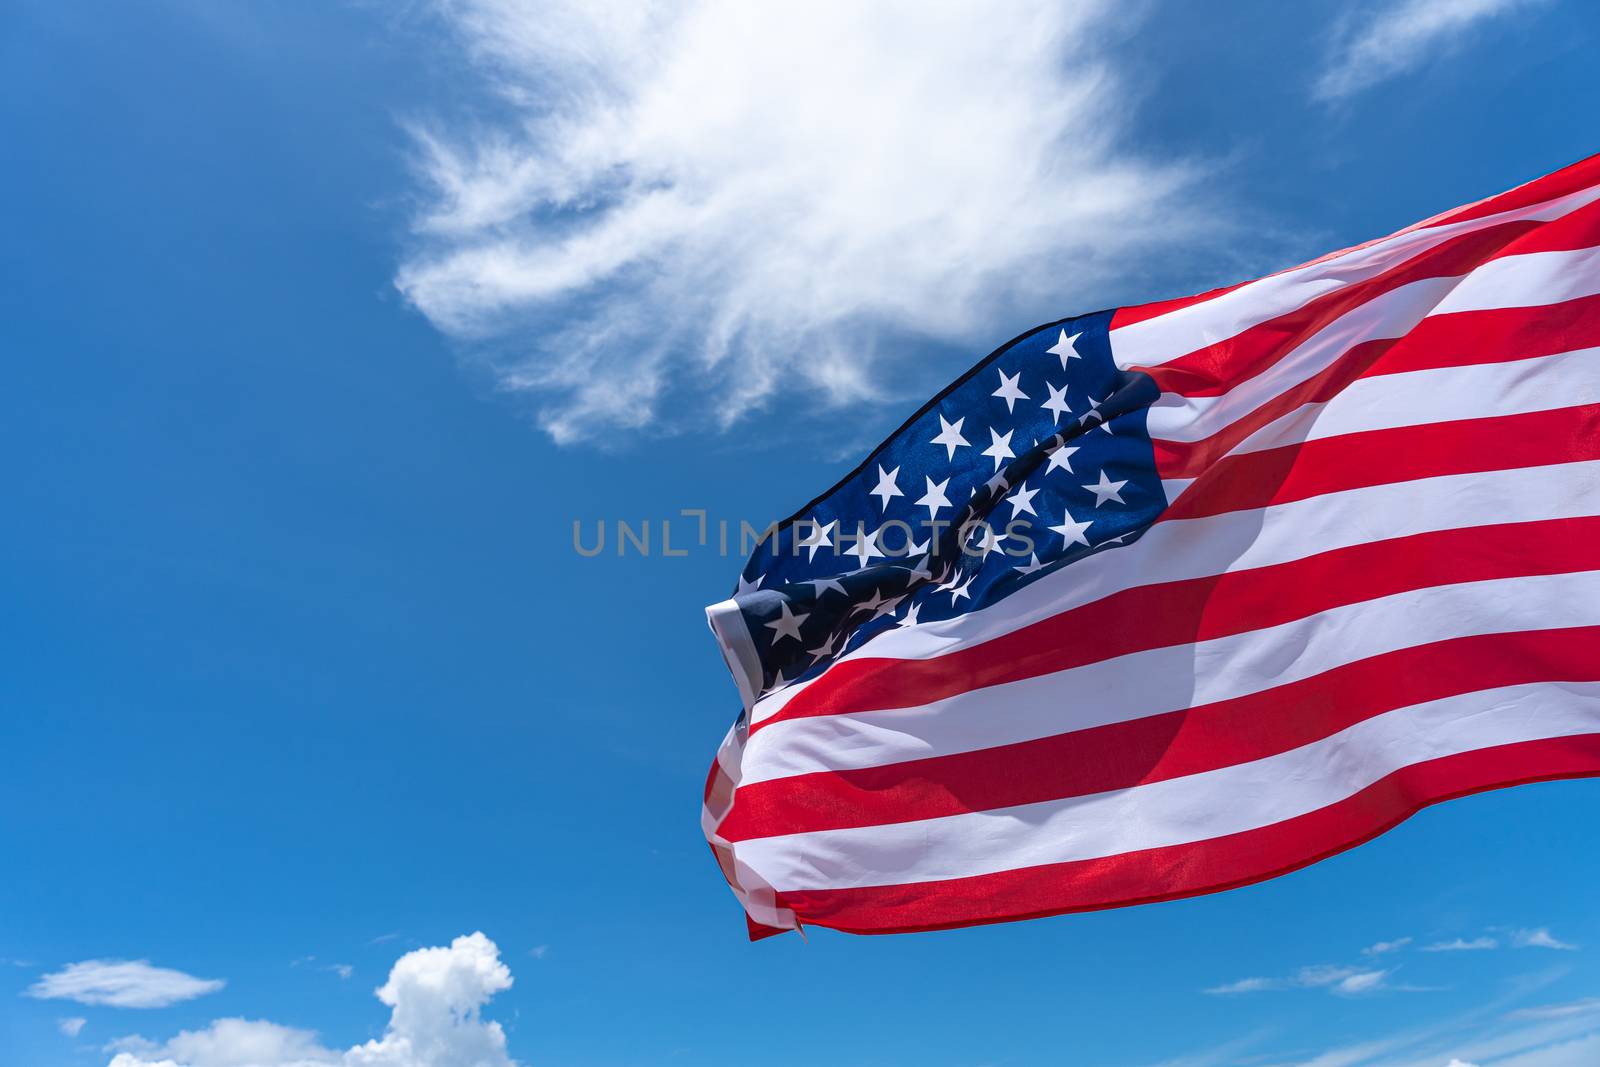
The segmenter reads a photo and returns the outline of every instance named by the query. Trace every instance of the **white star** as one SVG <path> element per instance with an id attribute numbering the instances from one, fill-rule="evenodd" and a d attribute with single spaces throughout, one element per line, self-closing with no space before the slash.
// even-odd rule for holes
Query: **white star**
<path id="1" fill-rule="evenodd" d="M 956 449 L 970 444 L 961 433 L 964 417 L 957 419 L 953 424 L 948 422 L 941 413 L 938 418 L 941 424 L 941 433 L 929 442 L 938 445 L 944 445 L 947 449 L 947 460 L 953 460 L 953 456 Z"/>
<path id="2" fill-rule="evenodd" d="M 752 581 L 747 581 L 742 575 L 738 577 L 738 582 L 735 594 L 735 598 L 739 597 L 759 589 L 766 575 L 759 575 Z"/>
<path id="3" fill-rule="evenodd" d="M 1030 575 L 1044 568 L 1044 565 L 1039 560 L 1036 553 L 1031 553 L 1029 563 L 1016 565 L 1016 569 L 1019 575 Z"/>
<path id="4" fill-rule="evenodd" d="M 1030 399 L 1017 387 L 1022 372 L 1008 378 L 1003 372 L 997 369 L 1001 382 L 1000 388 L 995 391 L 990 395 L 1006 400 L 1009 413 L 1013 411 L 1015 401 Z"/>
<path id="5" fill-rule="evenodd" d="M 910 570 L 909 581 L 914 584 L 920 579 L 925 580 L 930 579 L 934 576 L 929 568 L 930 555 L 923 554 L 914 568 Z"/>
<path id="6" fill-rule="evenodd" d="M 904 495 L 898 487 L 895 480 L 900 470 L 899 466 L 888 472 L 879 464 L 879 478 L 877 486 L 871 490 L 869 494 L 881 497 L 880 510 L 886 509 L 890 499 Z"/>
<path id="7" fill-rule="evenodd" d="M 847 595 L 845 588 L 836 580 L 831 577 L 817 580 L 812 580 L 805 583 L 813 586 L 815 599 L 820 600 L 827 591 L 835 591 L 843 595 Z"/>
<path id="8" fill-rule="evenodd" d="M 873 612 L 884 602 L 878 590 L 874 589 L 870 600 L 860 602 L 850 610 L 852 615 L 857 611 L 862 611 Z"/>
<path id="9" fill-rule="evenodd" d="M 952 506 L 945 491 L 951 479 L 947 478 L 939 483 L 934 483 L 930 477 L 925 476 L 926 490 L 925 494 L 915 502 L 915 506 L 926 506 L 930 511 L 929 520 L 937 518 L 938 511 L 942 508 Z"/>
<path id="10" fill-rule="evenodd" d="M 1063 444 L 1050 450 L 1048 454 L 1048 462 L 1045 474 L 1057 469 L 1063 469 L 1070 473 L 1074 473 L 1070 462 L 1071 456 L 1080 449 L 1076 446 L 1067 446 Z"/>
<path id="11" fill-rule="evenodd" d="M 953 580 L 940 588 L 950 593 L 952 606 L 959 600 L 965 598 L 970 598 L 969 588 L 976 576 L 970 576 L 964 581 L 956 584 Z"/>
<path id="12" fill-rule="evenodd" d="M 872 617 L 873 619 L 892 614 L 898 606 L 905 598 L 904 596 L 899 596 L 882 601 L 882 602 L 876 609 Z"/>
<path id="13" fill-rule="evenodd" d="M 985 482 L 983 488 L 991 496 L 995 495 L 1009 487 L 1010 483 L 1003 472 L 997 470 L 991 478 Z M 976 487 L 972 493 L 976 496 Z"/>
<path id="14" fill-rule="evenodd" d="M 1081 333 L 1072 335 L 1069 339 L 1063 328 L 1059 334 L 1058 342 L 1046 351 L 1052 354 L 1056 354 L 1060 358 L 1062 369 L 1065 370 L 1069 359 L 1082 358 L 1080 353 L 1075 349 L 1075 342 L 1081 337 Z"/>
<path id="15" fill-rule="evenodd" d="M 986 559 L 989 554 L 1001 550 L 1002 543 L 1006 538 L 1002 535 L 997 535 L 993 527 L 986 523 L 981 523 L 983 533 L 976 547 L 982 554 L 982 558 Z"/>
<path id="16" fill-rule="evenodd" d="M 1086 425 L 1094 421 L 1099 421 L 1104 418 L 1099 414 L 1100 401 L 1092 396 L 1088 398 L 1089 404 L 1088 410 L 1078 419 L 1080 425 Z"/>
<path id="17" fill-rule="evenodd" d="M 852 541 L 852 547 L 846 550 L 843 554 L 856 556 L 860 567 L 865 567 L 872 556 L 885 556 L 877 542 L 882 529 L 868 534 L 862 525 L 858 524 L 857 533 L 843 535 L 842 540 Z"/>
<path id="18" fill-rule="evenodd" d="M 775 646 L 781 639 L 792 637 L 798 641 L 800 637 L 800 627 L 809 617 L 808 613 L 794 614 L 790 613 L 788 602 L 781 602 L 780 607 L 780 617 L 776 620 L 766 623 L 766 627 L 775 630 L 775 635 L 771 640 Z"/>
<path id="19" fill-rule="evenodd" d="M 1014 458 L 1015 454 L 1010 447 L 1010 440 L 1015 430 L 1008 431 L 1002 436 L 991 427 L 992 444 L 982 454 L 994 458 L 995 470 L 998 471 L 1004 459 Z"/>
<path id="20" fill-rule="evenodd" d="M 1096 509 L 1109 500 L 1119 503 L 1125 503 L 1120 493 L 1122 487 L 1127 484 L 1127 480 L 1112 481 L 1107 478 L 1104 470 L 1101 470 L 1099 480 L 1095 485 L 1086 485 L 1082 487 L 1096 496 L 1095 505 Z"/>
<path id="21" fill-rule="evenodd" d="M 1070 413 L 1069 406 L 1065 399 L 1069 387 L 1065 386 L 1058 389 L 1046 381 L 1046 387 L 1050 394 L 1049 399 L 1040 406 L 1051 411 L 1056 421 L 1060 421 L 1065 415 Z"/>
<path id="22" fill-rule="evenodd" d="M 789 680 L 785 678 L 781 669 L 775 674 L 773 681 L 763 692 L 772 692 L 782 688 L 789 684 Z"/>
<path id="23" fill-rule="evenodd" d="M 1022 514 L 1038 515 L 1030 501 L 1040 491 L 1040 489 L 1027 489 L 1025 485 L 1021 485 L 1006 499 L 1012 508 L 1012 520 Z"/>
<path id="24" fill-rule="evenodd" d="M 897 625 L 901 627 L 911 626 L 917 624 L 921 605 L 914 602 L 908 606 L 905 617 L 897 621 Z"/>
<path id="25" fill-rule="evenodd" d="M 818 548 L 827 545 L 832 548 L 832 532 L 837 523 L 837 519 L 823 526 L 814 521 L 810 522 L 811 532 L 798 543 L 798 547 L 809 549 L 808 562 L 813 561 Z"/>
<path id="26" fill-rule="evenodd" d="M 830 635 L 827 640 L 816 648 L 806 651 L 817 661 L 830 657 L 834 654 L 836 644 L 838 640 L 838 635 Z"/>
<path id="27" fill-rule="evenodd" d="M 1069 513 L 1064 515 L 1063 521 L 1061 525 L 1049 527 L 1051 531 L 1059 534 L 1064 538 L 1064 544 L 1078 543 L 1087 547 L 1090 543 L 1083 533 L 1092 525 L 1093 520 L 1078 522 Z"/>

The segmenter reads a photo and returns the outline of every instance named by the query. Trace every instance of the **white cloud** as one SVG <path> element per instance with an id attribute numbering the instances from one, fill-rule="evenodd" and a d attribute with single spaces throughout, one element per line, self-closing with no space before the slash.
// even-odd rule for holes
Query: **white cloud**
<path id="1" fill-rule="evenodd" d="M 1511 1013 L 1508 1017 L 1516 1019 L 1555 1019 L 1594 1014 L 1600 1015 L 1600 996 L 1570 1002 L 1520 1009 Z"/>
<path id="2" fill-rule="evenodd" d="M 536 396 L 541 425 L 559 441 L 707 416 L 725 426 L 763 406 L 778 387 L 803 390 L 812 408 L 885 396 L 883 370 L 918 338 L 962 344 L 976 355 L 1033 322 L 1095 306 L 1145 249 L 1160 246 L 1167 262 L 1185 242 L 1216 228 L 1218 212 L 1195 201 L 1196 167 L 1138 156 L 1124 141 L 1137 96 L 1105 55 L 1132 28 L 1127 5 L 1108 0 L 987 4 L 756 4 L 711 0 L 658 7 L 593 0 L 441 0 L 437 7 L 506 112 L 495 124 L 417 131 L 428 192 L 416 222 L 417 240 L 395 283 L 437 327 L 482 352 L 502 389 Z"/>
<path id="3" fill-rule="evenodd" d="M 1500 943 L 1493 937 L 1483 936 L 1469 940 L 1458 938 L 1447 941 L 1436 942 L 1423 947 L 1422 951 L 1429 952 L 1484 951 L 1497 949 Z"/>
<path id="4" fill-rule="evenodd" d="M 120 1039 L 110 1047 L 117 1050 L 110 1067 L 318 1067 L 339 1062 L 339 1055 L 321 1046 L 314 1032 L 282 1026 L 270 1022 L 223 1017 L 202 1030 L 181 1032 L 163 1044 L 157 1045 L 138 1037 Z"/>
<path id="5" fill-rule="evenodd" d="M 1213 995 L 1233 995 L 1276 990 L 1321 988 L 1340 995 L 1355 996 L 1390 988 L 1385 981 L 1393 970 L 1377 970 L 1327 965 L 1303 967 L 1292 976 L 1281 978 L 1250 977 L 1203 991 Z"/>
<path id="6" fill-rule="evenodd" d="M 65 999 L 84 1004 L 134 1008 L 159 1008 L 214 992 L 224 987 L 224 980 L 198 978 L 176 970 L 152 966 L 147 960 L 89 960 L 71 964 L 59 971 L 44 975 L 26 991 L 29 996 L 42 999 Z"/>
<path id="7" fill-rule="evenodd" d="M 1553 936 L 1547 928 L 1516 930 L 1512 935 L 1512 946 L 1518 948 L 1543 948 L 1568 951 L 1576 950 L 1578 946 L 1561 941 Z"/>
<path id="8" fill-rule="evenodd" d="M 1377 955 L 1388 954 L 1400 951 L 1412 943 L 1413 938 L 1408 936 L 1392 940 L 1378 942 L 1362 950 L 1364 955 Z"/>
<path id="9" fill-rule="evenodd" d="M 1314 97 L 1325 102 L 1339 100 L 1410 71 L 1456 45 L 1479 23 L 1534 3 L 1539 0 L 1394 0 L 1373 9 L 1366 20 L 1347 20 L 1338 33 L 1328 61 L 1314 87 Z"/>
<path id="10" fill-rule="evenodd" d="M 75 1038 L 80 1034 L 87 1022 L 86 1018 L 78 1017 L 68 1017 L 57 1020 L 57 1027 L 60 1033 L 66 1036 Z"/>
<path id="11" fill-rule="evenodd" d="M 1326 1050 L 1311 1057 L 1291 1060 L 1284 1067 L 1499 1067 L 1591 1067 L 1600 1060 L 1600 1018 L 1576 1011 L 1558 1016 L 1505 1014 L 1503 1001 L 1495 1001 L 1459 1015 Z"/>
<path id="12" fill-rule="evenodd" d="M 518 1067 L 508 1054 L 505 1035 L 499 1023 L 482 1019 L 481 1010 L 495 994 L 510 988 L 513 980 L 494 943 L 481 933 L 456 938 L 448 947 L 424 948 L 409 952 L 396 961 L 385 984 L 376 990 L 377 998 L 391 1008 L 391 1017 L 382 1037 L 340 1052 L 322 1046 L 315 1032 L 240 1018 L 219 1019 L 203 1030 L 184 1031 L 160 1045 L 138 1037 L 123 1038 L 106 1049 L 115 1053 L 108 1067 L 455 1067 Z"/>

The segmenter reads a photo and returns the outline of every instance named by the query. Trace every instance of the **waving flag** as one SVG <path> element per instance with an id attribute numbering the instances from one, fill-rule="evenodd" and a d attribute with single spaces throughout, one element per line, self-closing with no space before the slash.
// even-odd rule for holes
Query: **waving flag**
<path id="1" fill-rule="evenodd" d="M 863 934 L 940 928 L 1155 901 L 1234 887 L 1288 872 L 1372 838 L 1430 803 L 1510 784 L 1600 773 L 1600 156 L 1508 192 L 1279 274 L 1196 297 L 1070 318 L 1030 331 L 995 351 L 923 408 L 843 481 L 773 529 L 745 566 L 735 595 L 707 613 L 746 704 L 716 757 L 706 788 L 703 827 L 757 937 L 810 923 Z"/>

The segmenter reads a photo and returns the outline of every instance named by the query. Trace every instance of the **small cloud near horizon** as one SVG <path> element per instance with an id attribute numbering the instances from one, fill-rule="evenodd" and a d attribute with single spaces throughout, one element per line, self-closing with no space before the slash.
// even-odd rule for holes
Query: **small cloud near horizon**
<path id="1" fill-rule="evenodd" d="M 95 959 L 70 964 L 61 970 L 44 975 L 26 990 L 26 995 L 38 999 L 64 999 L 83 1004 L 131 1008 L 160 1008 L 218 991 L 225 986 L 225 980 L 200 978 L 176 970 L 154 966 L 147 960 Z"/>
<path id="2" fill-rule="evenodd" d="M 480 932 L 456 938 L 449 945 L 417 949 L 402 955 L 392 966 L 386 982 L 374 994 L 392 1012 L 381 1036 L 341 1051 L 324 1045 L 316 1031 L 240 1017 L 219 1018 L 199 1030 L 183 1030 L 165 1041 L 154 1041 L 136 1033 L 120 1037 L 104 1047 L 112 1056 L 108 1067 L 415 1067 L 519 1067 L 509 1054 L 502 1024 L 483 1017 L 483 1009 L 495 995 L 512 987 L 513 979 L 494 942 Z"/>

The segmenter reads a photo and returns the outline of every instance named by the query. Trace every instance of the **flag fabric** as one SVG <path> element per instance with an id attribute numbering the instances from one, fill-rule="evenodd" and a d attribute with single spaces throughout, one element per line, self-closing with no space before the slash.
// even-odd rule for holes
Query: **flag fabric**
<path id="1" fill-rule="evenodd" d="M 1502 194 L 1290 270 L 1199 296 L 1063 319 L 1003 345 L 916 413 L 848 477 L 770 531 L 745 566 L 734 594 L 707 614 L 746 705 L 718 752 L 704 792 L 703 828 L 756 937 L 809 924 L 862 934 L 935 929 L 1163 900 L 1244 885 L 1292 871 L 1373 838 L 1431 803 L 1510 784 L 1600 774 L 1600 155 Z"/>

